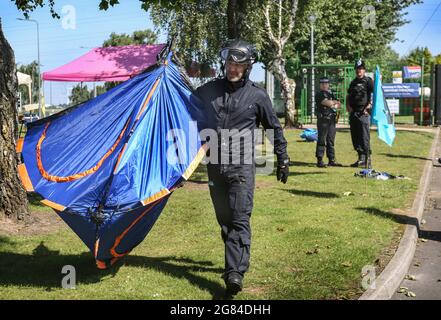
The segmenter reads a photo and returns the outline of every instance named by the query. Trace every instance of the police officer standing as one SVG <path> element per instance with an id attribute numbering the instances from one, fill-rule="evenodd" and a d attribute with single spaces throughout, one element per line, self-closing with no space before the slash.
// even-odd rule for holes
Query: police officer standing
<path id="1" fill-rule="evenodd" d="M 329 88 L 329 79 L 323 76 L 320 80 L 320 91 L 317 92 L 315 97 L 317 114 L 317 124 L 318 138 L 316 150 L 317 163 L 317 167 L 322 168 L 327 167 L 323 161 L 323 158 L 325 151 L 329 161 L 327 166 L 340 166 L 342 165 L 336 162 L 335 153 L 335 148 L 334 148 L 336 132 L 337 112 L 340 107 L 340 103 Z"/>
<path id="2" fill-rule="evenodd" d="M 372 96 L 374 89 L 374 85 L 373 80 L 365 75 L 366 71 L 364 61 L 360 59 L 355 63 L 356 77 L 351 83 L 348 90 L 347 103 L 347 110 L 350 114 L 349 119 L 353 146 L 358 154 L 358 160 L 350 166 L 353 167 L 360 167 L 371 168 L 371 161 L 370 157 L 371 153 L 370 144 L 370 112 L 372 108 Z"/>
<path id="3" fill-rule="evenodd" d="M 195 93 L 203 102 L 209 128 L 216 130 L 218 134 L 218 149 L 220 162 L 214 164 L 212 158 L 207 166 L 209 181 L 210 193 L 225 246 L 225 271 L 223 277 L 226 283 L 227 293 L 233 295 L 238 293 L 242 288 L 243 277 L 249 266 L 251 237 L 250 216 L 252 211 L 255 182 L 255 168 L 254 155 L 252 161 L 245 161 L 250 156 L 245 154 L 248 146 L 242 141 L 234 146 L 233 139 L 228 139 L 223 136 L 224 131 L 253 132 L 261 123 L 266 130 L 270 129 L 274 131 L 274 151 L 277 157 L 277 179 L 286 184 L 289 173 L 289 161 L 287 151 L 287 143 L 283 135 L 283 130 L 273 110 L 271 101 L 266 91 L 253 83 L 249 78 L 252 66 L 257 57 L 254 47 L 245 41 L 239 39 L 228 41 L 220 53 L 225 71 L 225 76 L 214 80 L 198 88 Z M 240 158 L 231 163 L 234 150 L 239 150 Z M 250 142 L 254 154 L 254 138 Z"/>

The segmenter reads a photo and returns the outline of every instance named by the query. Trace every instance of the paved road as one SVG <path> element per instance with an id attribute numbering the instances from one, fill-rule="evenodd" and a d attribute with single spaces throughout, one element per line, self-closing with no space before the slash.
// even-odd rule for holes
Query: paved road
<path id="1" fill-rule="evenodd" d="M 426 208 L 422 222 L 419 232 L 419 238 L 414 258 L 408 273 L 409 278 L 402 281 L 400 287 L 405 287 L 417 296 L 411 298 L 405 294 L 406 290 L 401 293 L 396 292 L 391 300 L 441 300 L 441 167 L 433 168 L 431 180 L 426 200 Z M 436 153 L 441 156 L 440 150 Z"/>

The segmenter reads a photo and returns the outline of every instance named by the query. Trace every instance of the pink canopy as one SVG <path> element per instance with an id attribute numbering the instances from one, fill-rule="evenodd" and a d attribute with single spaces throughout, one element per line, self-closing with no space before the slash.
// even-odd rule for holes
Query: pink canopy
<path id="1" fill-rule="evenodd" d="M 124 81 L 137 74 L 152 65 L 156 63 L 156 55 L 164 48 L 164 44 L 156 45 L 133 45 L 113 47 L 96 48 L 74 60 L 62 66 L 50 71 L 43 73 L 43 80 L 56 81 L 87 82 L 102 81 Z"/>

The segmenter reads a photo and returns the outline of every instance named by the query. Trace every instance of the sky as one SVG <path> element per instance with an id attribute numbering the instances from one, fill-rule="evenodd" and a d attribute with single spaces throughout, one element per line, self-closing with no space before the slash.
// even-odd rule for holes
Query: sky
<path id="1" fill-rule="evenodd" d="M 408 13 L 406 17 L 410 22 L 399 29 L 396 36 L 400 41 L 398 41 L 392 44 L 392 48 L 402 56 L 406 55 L 413 49 L 418 46 L 427 46 L 434 55 L 441 54 L 441 0 L 424 0 L 423 4 L 414 5 L 406 10 Z"/>
<path id="2" fill-rule="evenodd" d="M 154 27 L 147 12 L 141 9 L 139 0 L 122 0 L 121 4 L 102 12 L 98 8 L 99 0 L 56 0 L 55 10 L 62 16 L 60 20 L 52 18 L 48 7 L 40 8 L 31 14 L 30 18 L 39 21 L 40 37 L 40 59 L 42 72 L 49 71 L 78 57 L 95 47 L 100 47 L 112 32 L 130 34 L 135 31 Z M 400 55 L 404 55 L 417 46 L 427 46 L 433 54 L 441 54 L 441 0 L 425 0 L 424 3 L 409 8 L 407 18 L 411 22 L 398 30 L 397 37 L 401 41 L 391 44 L 393 49 L 397 51 Z M 36 24 L 28 21 L 16 20 L 24 16 L 16 8 L 13 1 L 7 0 L 2 0 L 0 6 L 0 16 L 2 20 L 3 30 L 15 53 L 16 63 L 21 64 L 27 64 L 37 59 L 37 47 Z M 45 82 L 45 104 L 58 104 L 67 103 L 69 90 L 77 83 Z M 264 73 L 260 65 L 256 65 L 251 75 L 251 79 L 257 81 L 264 81 Z M 160 32 L 159 42 L 166 42 L 165 32 Z"/>

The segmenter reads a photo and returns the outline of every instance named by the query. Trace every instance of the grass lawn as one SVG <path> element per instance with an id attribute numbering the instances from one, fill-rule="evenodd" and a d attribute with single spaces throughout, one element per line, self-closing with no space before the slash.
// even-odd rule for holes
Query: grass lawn
<path id="1" fill-rule="evenodd" d="M 418 132 L 398 132 L 394 147 L 390 148 L 376 138 L 376 132 L 372 132 L 373 162 L 375 169 L 412 178 L 408 180 L 375 181 L 353 177 L 355 170 L 349 167 L 321 169 L 315 168 L 315 144 L 299 141 L 300 130 L 286 131 L 291 158 L 294 162 L 288 183 L 284 185 L 276 181 L 275 176 L 258 176 L 252 220 L 253 235 L 250 271 L 246 274 L 244 290 L 236 299 L 321 299 L 356 298 L 361 292 L 361 270 L 366 265 L 375 265 L 377 259 L 384 254 L 405 227 L 397 214 L 397 208 L 405 209 L 411 206 L 427 156 L 433 137 L 432 133 Z M 77 236 L 64 225 L 50 232 L 21 236 L 0 236 L 0 299 L 204 299 L 221 298 L 223 294 L 223 246 L 209 195 L 203 166 L 201 166 L 191 182 L 174 193 L 162 215 L 144 242 L 120 263 L 108 271 L 96 270 L 92 256 Z M 346 165 L 355 161 L 356 155 L 351 146 L 349 131 L 338 132 L 336 146 L 338 160 Z M 75 290 L 61 288 L 61 270 L 64 265 L 75 265 L 77 285 Z M 32 202 L 31 210 L 55 216 L 52 211 Z M 354 196 L 343 196 L 348 191 L 354 192 Z"/>
<path id="2" fill-rule="evenodd" d="M 414 117 L 413 115 L 409 116 L 404 116 L 396 115 L 395 118 L 395 124 L 402 125 L 414 125 Z"/>

